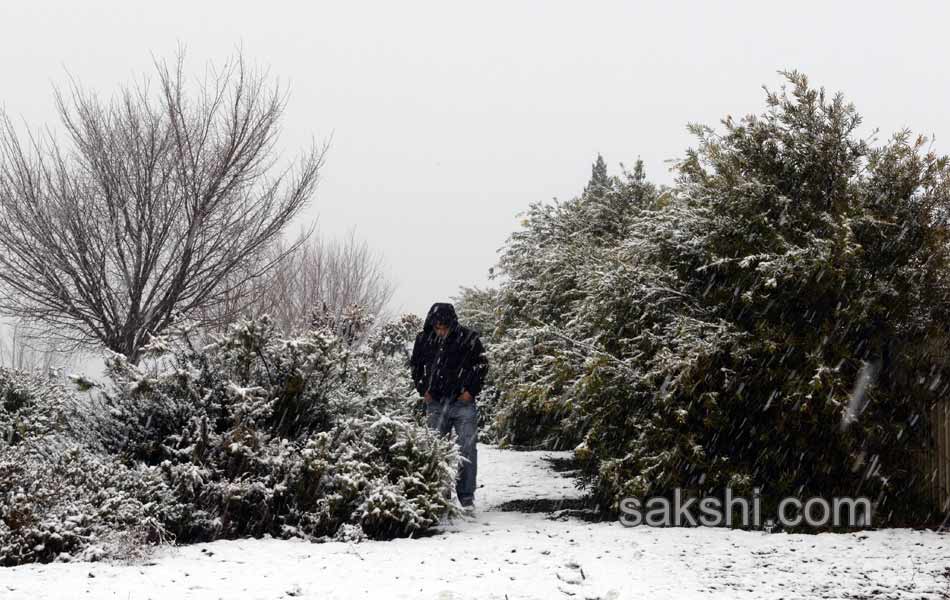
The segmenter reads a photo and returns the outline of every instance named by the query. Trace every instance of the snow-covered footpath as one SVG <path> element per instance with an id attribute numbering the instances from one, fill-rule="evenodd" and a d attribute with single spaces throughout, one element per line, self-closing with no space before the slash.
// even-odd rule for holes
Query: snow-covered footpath
<path id="1" fill-rule="evenodd" d="M 135 600 L 294 598 L 333 599 L 357 598 L 510 599 L 600 598 L 950 598 L 950 535 L 908 530 L 886 530 L 853 534 L 790 535 L 706 528 L 684 529 L 627 528 L 615 522 L 589 523 L 578 520 L 551 520 L 547 515 L 497 511 L 493 508 L 512 500 L 577 498 L 572 480 L 553 471 L 545 459 L 560 453 L 504 451 L 484 446 L 480 448 L 480 513 L 475 520 L 453 522 L 431 537 L 383 542 L 317 544 L 273 539 L 229 541 L 160 550 L 144 564 L 86 563 L 35 565 L 0 570 L 0 599 L 116 599 Z"/>

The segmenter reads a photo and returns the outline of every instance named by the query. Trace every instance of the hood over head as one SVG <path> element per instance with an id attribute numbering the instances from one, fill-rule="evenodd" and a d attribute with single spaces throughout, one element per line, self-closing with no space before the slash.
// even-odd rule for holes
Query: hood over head
<path id="1" fill-rule="evenodd" d="M 441 322 L 449 325 L 450 331 L 454 331 L 458 325 L 458 319 L 453 305 L 449 303 L 434 303 L 427 314 L 424 324 L 423 331 L 427 334 L 432 333 L 436 322 Z"/>

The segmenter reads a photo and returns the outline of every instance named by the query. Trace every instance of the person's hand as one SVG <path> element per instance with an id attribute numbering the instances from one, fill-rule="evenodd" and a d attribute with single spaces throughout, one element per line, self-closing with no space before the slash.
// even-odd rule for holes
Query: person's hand
<path id="1" fill-rule="evenodd" d="M 424 396 L 424 400 L 427 404 L 432 401 L 432 397 L 430 393 L 431 392 L 426 391 Z"/>
<path id="2" fill-rule="evenodd" d="M 458 395 L 458 399 L 467 402 L 473 400 L 473 396 L 466 390 L 463 390 L 462 394 Z"/>

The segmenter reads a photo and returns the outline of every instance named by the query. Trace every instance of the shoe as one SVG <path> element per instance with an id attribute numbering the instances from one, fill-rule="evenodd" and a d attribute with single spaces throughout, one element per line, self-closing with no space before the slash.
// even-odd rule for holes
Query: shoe
<path id="1" fill-rule="evenodd" d="M 474 516 L 476 511 L 474 503 L 465 504 L 461 505 L 461 509 L 464 516 Z"/>

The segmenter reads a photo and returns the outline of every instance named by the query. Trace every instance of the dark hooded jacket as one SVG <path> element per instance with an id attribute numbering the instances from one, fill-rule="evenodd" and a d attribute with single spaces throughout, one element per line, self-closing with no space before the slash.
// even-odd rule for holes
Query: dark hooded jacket
<path id="1" fill-rule="evenodd" d="M 412 376 L 417 392 L 422 396 L 428 390 L 434 398 L 447 397 L 456 398 L 465 389 L 473 396 L 477 396 L 483 385 L 488 366 L 484 348 L 477 332 L 460 325 L 453 305 L 448 303 L 435 303 L 431 307 L 425 320 L 423 330 L 416 337 L 411 358 Z M 434 326 L 436 322 L 446 323 L 451 330 L 443 340 L 435 333 Z"/>

